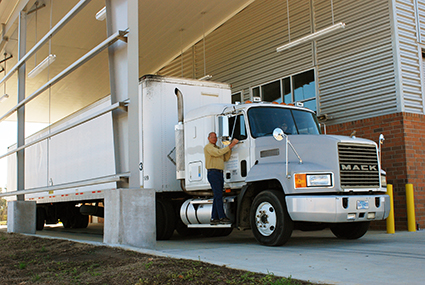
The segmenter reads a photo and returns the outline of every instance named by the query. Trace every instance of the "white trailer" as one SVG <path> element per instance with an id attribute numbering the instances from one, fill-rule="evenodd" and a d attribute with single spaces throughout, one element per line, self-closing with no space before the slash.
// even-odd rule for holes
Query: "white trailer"
<path id="1" fill-rule="evenodd" d="M 169 239 L 175 230 L 182 235 L 201 234 L 209 236 L 222 236 L 230 234 L 233 228 L 251 229 L 259 242 L 266 245 L 283 245 L 289 238 L 293 229 L 314 230 L 329 227 L 338 238 L 359 238 L 365 234 L 371 221 L 385 219 L 389 212 L 389 198 L 385 193 L 385 174 L 381 171 L 376 142 L 362 139 L 321 134 L 315 113 L 302 107 L 261 102 L 231 105 L 231 90 L 229 84 L 155 76 L 144 76 L 139 83 L 141 133 L 140 154 L 140 187 L 154 189 L 156 193 L 156 221 L 157 239 Z M 103 202 L 106 190 L 116 188 L 116 183 L 108 182 L 111 176 L 115 179 L 114 166 L 112 122 L 111 114 L 107 113 L 97 118 L 28 148 L 25 155 L 25 174 L 26 188 L 43 189 L 47 191 L 26 195 L 26 200 L 35 200 L 37 204 L 37 228 L 42 229 L 45 222 L 52 223 L 61 220 L 65 227 L 87 227 L 88 215 L 103 216 Z M 223 148 L 230 138 L 238 138 L 240 142 L 233 150 L 231 158 L 225 165 L 225 211 L 233 224 L 210 225 L 212 194 L 207 178 L 204 160 L 203 148 L 208 142 L 207 135 L 214 130 L 219 136 L 219 143 Z M 27 139 L 27 142 L 74 123 L 86 116 L 108 107 L 111 100 L 105 98 Z M 8 191 L 16 190 L 15 161 L 9 158 Z M 68 182 L 89 180 L 97 177 L 104 178 L 100 184 L 70 187 Z M 59 190 L 57 185 L 68 185 Z"/>

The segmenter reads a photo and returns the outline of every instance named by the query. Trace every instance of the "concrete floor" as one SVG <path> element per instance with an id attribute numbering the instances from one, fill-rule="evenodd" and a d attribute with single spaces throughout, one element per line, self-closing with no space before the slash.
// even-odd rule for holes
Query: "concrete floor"
<path id="1" fill-rule="evenodd" d="M 321 283 L 340 284 L 425 284 L 425 231 L 411 232 L 397 232 L 391 235 L 384 232 L 370 231 L 362 238 L 358 240 L 337 240 L 330 231 L 308 232 L 294 231 L 293 235 L 287 244 L 281 247 L 267 247 L 258 245 L 250 231 L 242 232 L 235 230 L 229 237 L 213 238 L 193 237 L 185 238 L 175 235 L 168 241 L 158 241 L 155 250 L 151 250 L 123 247 L 136 251 L 170 257 L 198 260 L 220 265 L 257 272 L 270 273 L 281 276 Z M 102 236 L 103 228 L 101 224 L 93 224 L 86 229 L 72 230 L 64 229 L 60 226 L 50 226 L 41 231 L 37 231 L 37 236 L 61 238 L 92 243 L 102 245 Z"/>

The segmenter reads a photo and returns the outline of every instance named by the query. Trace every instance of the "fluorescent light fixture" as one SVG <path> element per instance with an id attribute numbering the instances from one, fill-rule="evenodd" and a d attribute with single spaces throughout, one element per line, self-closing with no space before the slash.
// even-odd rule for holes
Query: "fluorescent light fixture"
<path id="1" fill-rule="evenodd" d="M 4 95 L 0 97 L 0 103 L 4 101 L 9 98 L 9 95 L 8 94 L 4 94 Z"/>
<path id="2" fill-rule="evenodd" d="M 276 51 L 279 52 L 286 50 L 303 43 L 317 39 L 327 34 L 331 33 L 340 29 L 344 29 L 345 27 L 345 23 L 339 22 L 341 23 L 338 23 L 313 33 L 299 39 L 295 40 L 277 48 Z"/>
<path id="3" fill-rule="evenodd" d="M 56 57 L 56 55 L 51 54 L 48 56 L 32 70 L 28 73 L 28 77 L 31 78 L 32 78 L 38 75 L 38 74 L 52 63 L 55 61 Z"/>
<path id="4" fill-rule="evenodd" d="M 201 80 L 206 81 L 211 79 L 212 77 L 212 75 L 206 75 L 198 79 Z"/>
<path id="5" fill-rule="evenodd" d="M 104 7 L 100 10 L 97 12 L 95 17 L 98 21 L 102 21 L 106 19 L 106 6 Z"/>

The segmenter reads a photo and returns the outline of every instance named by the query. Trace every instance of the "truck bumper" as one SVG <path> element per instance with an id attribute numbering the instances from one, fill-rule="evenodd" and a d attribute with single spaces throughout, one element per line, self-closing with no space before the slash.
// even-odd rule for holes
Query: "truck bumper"
<path id="1" fill-rule="evenodd" d="M 314 196 L 315 195 L 307 196 L 286 196 L 286 201 L 288 212 L 293 221 L 323 222 L 334 223 L 364 221 L 382 220 L 388 217 L 390 209 L 390 200 L 389 195 L 381 194 L 379 195 L 361 195 L 339 196 L 334 195 Z"/>

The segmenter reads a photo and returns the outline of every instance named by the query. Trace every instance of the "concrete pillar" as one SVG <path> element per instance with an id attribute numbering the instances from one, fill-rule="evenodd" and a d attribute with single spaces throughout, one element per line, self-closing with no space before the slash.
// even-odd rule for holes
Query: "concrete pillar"
<path id="1" fill-rule="evenodd" d="M 19 233 L 36 234 L 36 201 L 9 201 L 8 204 L 8 211 L 7 232 L 12 233 Z"/>
<path id="2" fill-rule="evenodd" d="M 156 231 L 155 192 L 153 189 L 147 189 L 131 188 L 129 189 L 124 189 L 110 190 L 105 192 L 105 200 L 104 243 L 112 245 L 117 244 L 126 245 L 143 248 L 148 248 L 153 249 L 156 245 Z"/>

